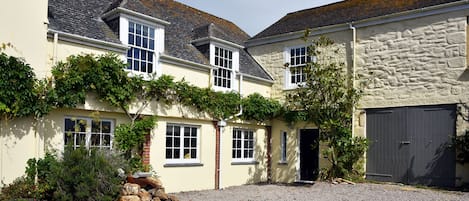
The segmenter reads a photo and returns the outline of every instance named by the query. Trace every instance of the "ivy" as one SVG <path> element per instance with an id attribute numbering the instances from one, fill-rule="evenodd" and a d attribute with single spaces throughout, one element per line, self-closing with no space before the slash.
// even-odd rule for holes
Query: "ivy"
<path id="1" fill-rule="evenodd" d="M 35 89 L 36 80 L 35 75 L 30 65 L 25 63 L 22 59 L 6 55 L 5 53 L 0 53 L 0 113 L 3 118 L 9 119 L 31 115 L 35 112 L 37 96 Z"/>
<path id="2" fill-rule="evenodd" d="M 318 126 L 320 131 L 319 140 L 328 147 L 322 151 L 332 165 L 322 170 L 323 178 L 330 179 L 341 177 L 352 178 L 359 178 L 362 173 L 356 170 L 355 166 L 359 163 L 365 152 L 368 146 L 366 139 L 352 136 L 352 117 L 353 109 L 358 102 L 362 92 L 353 87 L 353 79 L 343 71 L 344 67 L 344 63 L 335 61 L 335 54 L 339 51 L 333 47 L 334 42 L 326 37 L 321 37 L 312 41 L 308 48 L 308 56 L 317 57 L 317 62 L 309 62 L 304 70 L 307 75 L 306 83 L 299 86 L 297 89 L 286 95 L 287 104 L 287 110 L 286 115 L 287 119 L 293 121 L 302 120 L 311 122 Z M 305 41 L 310 32 L 305 31 Z"/>
<path id="3" fill-rule="evenodd" d="M 142 145 L 145 141 L 145 136 L 149 134 L 151 129 L 154 128 L 156 121 L 156 117 L 152 116 L 150 117 L 146 117 L 139 119 L 133 124 L 122 124 L 117 126 L 115 130 L 115 137 L 116 147 L 120 150 L 124 152 L 129 159 L 132 153 L 140 153 L 142 150 Z"/>
<path id="4" fill-rule="evenodd" d="M 253 120 L 261 122 L 267 119 L 271 119 L 279 115 L 279 113 L 282 109 L 282 105 L 277 101 L 270 99 L 268 99 L 257 93 L 255 93 L 250 95 L 246 98 L 242 100 L 243 110 L 242 118 L 247 119 Z"/>

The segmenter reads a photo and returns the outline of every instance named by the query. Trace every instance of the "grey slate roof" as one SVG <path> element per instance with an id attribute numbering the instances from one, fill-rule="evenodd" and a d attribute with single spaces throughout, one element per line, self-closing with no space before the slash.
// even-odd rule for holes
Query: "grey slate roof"
<path id="1" fill-rule="evenodd" d="M 209 64 L 209 60 L 206 55 L 191 43 L 196 37 L 207 36 L 215 37 L 244 46 L 244 43 L 251 37 L 233 23 L 223 19 L 204 12 L 172 0 L 49 0 L 49 28 L 55 30 L 87 37 L 114 43 L 121 44 L 115 32 L 110 28 L 113 22 L 104 22 L 101 17 L 105 13 L 115 8 L 120 7 L 170 22 L 171 24 L 165 26 L 165 54 L 186 60 L 202 64 Z M 248 54 L 246 50 L 240 49 L 240 72 L 260 78 L 268 80 L 273 80 L 260 65 Z"/>
<path id="2" fill-rule="evenodd" d="M 459 1 L 461 0 L 347 0 L 319 7 L 302 10 L 290 13 L 285 16 L 253 37 L 252 39 L 257 39 L 282 34 L 304 30 L 308 28 L 314 28 L 357 21 L 374 17 L 382 16 L 426 7 L 453 2 Z"/>

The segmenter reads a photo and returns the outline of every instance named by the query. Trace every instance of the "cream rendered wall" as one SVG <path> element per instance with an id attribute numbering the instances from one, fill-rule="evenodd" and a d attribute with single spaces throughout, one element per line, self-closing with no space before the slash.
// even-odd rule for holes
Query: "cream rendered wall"
<path id="1" fill-rule="evenodd" d="M 221 134 L 221 147 L 220 176 L 221 180 L 220 183 L 220 188 L 225 188 L 230 186 L 234 186 L 252 183 L 267 182 L 267 136 L 265 126 L 260 126 L 244 124 L 238 124 L 230 123 L 223 131 Z M 251 130 L 254 132 L 254 156 L 256 163 L 254 164 L 248 164 L 232 163 L 232 140 L 233 130 L 237 128 Z"/>
<path id="2" fill-rule="evenodd" d="M 14 1 L 3 1 L 0 10 L 1 27 L 0 28 L 0 44 L 12 43 L 13 48 L 7 48 L 5 52 L 9 55 L 24 58 L 26 62 L 33 67 L 37 76 L 42 78 L 44 70 L 46 67 L 46 62 L 44 59 L 46 56 L 46 39 L 48 21 L 47 16 L 47 0 L 36 0 L 32 1 L 28 0 L 18 0 Z"/>
<path id="3" fill-rule="evenodd" d="M 215 167 L 215 128 L 211 121 L 206 121 L 191 119 L 160 117 L 159 116 L 156 128 L 152 132 L 150 155 L 150 163 L 162 181 L 167 192 L 174 192 L 194 190 L 213 189 L 215 185 L 214 183 Z M 201 166 L 195 166 L 165 167 L 166 163 L 165 151 L 166 147 L 166 126 L 168 123 L 177 124 L 184 124 L 200 126 L 199 141 L 199 145 L 198 150 Z"/>
<path id="4" fill-rule="evenodd" d="M 269 98 L 271 97 L 272 85 L 269 83 L 262 83 L 259 81 L 244 80 L 242 81 L 241 90 L 241 94 L 243 97 L 247 97 L 249 95 L 254 93 L 258 93 L 263 96 L 267 98 Z"/>
<path id="5" fill-rule="evenodd" d="M 206 88 L 210 86 L 210 69 L 198 70 L 187 67 L 179 66 L 177 66 L 173 64 L 167 64 L 163 63 L 162 66 L 162 70 L 163 74 L 170 75 L 174 77 L 175 81 L 179 81 L 183 79 L 191 84 L 196 86 L 199 87 Z"/>
<path id="6" fill-rule="evenodd" d="M 46 65 L 45 57 L 46 51 L 46 43 L 45 39 L 47 30 L 47 0 L 36 0 L 34 1 L 22 0 L 16 1 L 4 1 L 0 7 L 0 52 L 4 52 L 9 55 L 22 58 L 35 69 L 34 71 L 38 77 L 42 77 L 44 69 Z M 5 183 L 9 183 L 18 176 L 24 174 L 24 167 L 28 158 L 33 158 L 43 152 L 33 147 L 39 140 L 34 134 L 30 118 L 26 118 L 12 121 L 1 121 L 0 144 L 0 188 Z M 13 47 L 8 47 L 4 50 L 1 50 L 2 45 L 10 43 Z"/>

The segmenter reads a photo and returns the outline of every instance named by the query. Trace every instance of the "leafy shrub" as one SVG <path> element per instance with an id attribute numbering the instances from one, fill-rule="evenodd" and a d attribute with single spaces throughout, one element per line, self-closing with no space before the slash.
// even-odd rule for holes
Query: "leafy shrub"
<path id="1" fill-rule="evenodd" d="M 3 188 L 0 196 L 0 200 L 11 200 L 29 198 L 39 200 L 115 200 L 118 196 L 120 187 L 123 179 L 118 176 L 117 168 L 127 168 L 126 162 L 119 156 L 108 151 L 90 150 L 83 148 L 74 149 L 69 145 L 63 154 L 62 160 L 53 155 L 48 154 L 42 159 L 37 160 L 33 159 L 28 160 L 28 165 L 26 169 L 26 175 L 17 179 L 11 184 Z M 37 183 L 34 182 L 37 176 Z"/>
<path id="2" fill-rule="evenodd" d="M 56 182 L 57 188 L 53 196 L 55 200 L 69 201 L 78 200 L 98 200 L 102 201 L 111 200 L 115 200 L 118 196 L 122 180 L 118 175 L 117 168 L 115 164 L 117 156 L 105 153 L 95 149 L 88 150 L 82 147 L 74 150 L 71 146 L 68 146 L 64 152 L 62 161 L 60 163 L 60 167 L 56 169 L 53 178 Z"/>
<path id="3" fill-rule="evenodd" d="M 453 145 L 454 145 L 457 152 L 456 158 L 458 162 L 463 164 L 469 162 L 469 130 L 467 130 L 465 134 L 460 136 L 457 136 L 453 138 Z"/>

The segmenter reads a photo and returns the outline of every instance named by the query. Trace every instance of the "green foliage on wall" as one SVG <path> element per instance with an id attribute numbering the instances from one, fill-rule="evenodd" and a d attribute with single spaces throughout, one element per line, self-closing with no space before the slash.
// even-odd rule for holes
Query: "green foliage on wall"
<path id="1" fill-rule="evenodd" d="M 255 93 L 250 95 L 242 100 L 243 111 L 242 118 L 247 119 L 249 119 L 259 121 L 263 121 L 266 119 L 271 119 L 279 115 L 282 110 L 282 105 L 277 101 L 263 97 L 263 96 L 257 93 Z"/>
<path id="2" fill-rule="evenodd" d="M 352 136 L 352 117 L 353 109 L 357 103 L 362 92 L 353 87 L 353 78 L 344 71 L 345 68 L 343 63 L 335 60 L 338 50 L 333 47 L 334 42 L 326 37 L 321 37 L 312 41 L 308 48 L 308 56 L 318 59 L 314 62 L 309 62 L 304 69 L 307 75 L 305 84 L 301 85 L 286 96 L 287 106 L 286 119 L 295 121 L 302 120 L 311 122 L 318 126 L 320 131 L 319 140 L 323 142 L 328 147 L 322 151 L 330 162 L 332 166 L 322 171 L 322 175 L 328 179 L 341 177 L 352 178 L 358 172 L 354 170 L 354 166 L 363 156 L 368 146 L 366 139 Z M 309 32 L 305 32 L 305 39 L 309 34 Z"/>
<path id="3" fill-rule="evenodd" d="M 10 119 L 13 118 L 26 116 L 34 114 L 36 104 L 37 96 L 35 92 L 35 84 L 36 80 L 32 68 L 22 60 L 18 58 L 6 55 L 5 53 L 0 53 L 0 113 L 2 117 Z"/>

